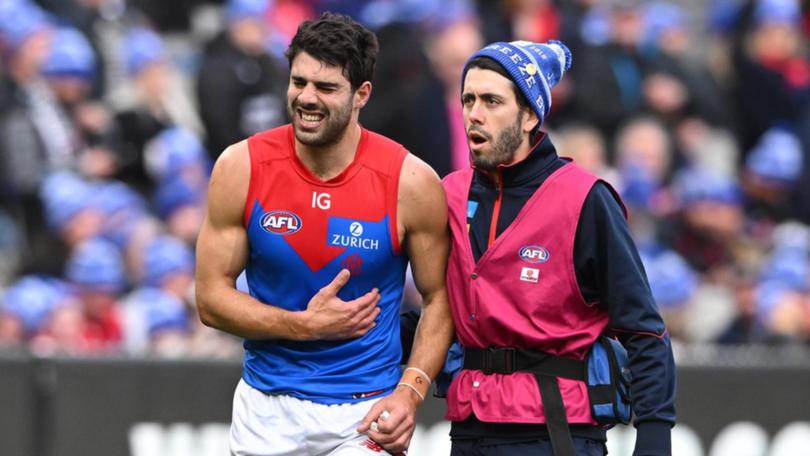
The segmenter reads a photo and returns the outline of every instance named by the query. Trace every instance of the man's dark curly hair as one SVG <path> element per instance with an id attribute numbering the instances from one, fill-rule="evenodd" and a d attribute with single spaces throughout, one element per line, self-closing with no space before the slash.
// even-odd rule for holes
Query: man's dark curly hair
<path id="1" fill-rule="evenodd" d="M 350 82 L 352 89 L 356 90 L 364 81 L 372 81 L 378 50 L 377 36 L 347 15 L 325 12 L 317 20 L 304 21 L 298 28 L 295 36 L 285 54 L 291 67 L 293 59 L 302 51 L 320 61 L 343 69 L 343 74 Z"/>

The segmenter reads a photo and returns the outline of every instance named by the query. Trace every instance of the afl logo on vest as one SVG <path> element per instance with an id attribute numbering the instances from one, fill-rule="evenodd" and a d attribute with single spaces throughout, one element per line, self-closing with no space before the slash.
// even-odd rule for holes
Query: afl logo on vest
<path id="1" fill-rule="evenodd" d="M 281 210 L 283 211 L 274 211 L 264 214 L 260 221 L 261 227 L 266 231 L 273 234 L 286 235 L 294 233 L 300 230 L 302 225 L 301 217 L 291 212 Z"/>
<path id="2" fill-rule="evenodd" d="M 549 258 L 549 253 L 544 247 L 531 245 L 533 246 L 526 246 L 522 247 L 519 251 L 519 256 L 523 261 L 534 264 L 535 263 L 542 263 L 546 262 Z"/>

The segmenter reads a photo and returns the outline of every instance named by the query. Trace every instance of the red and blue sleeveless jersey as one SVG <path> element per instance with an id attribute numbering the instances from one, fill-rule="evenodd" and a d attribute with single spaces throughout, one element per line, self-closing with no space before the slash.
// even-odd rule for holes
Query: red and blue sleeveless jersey
<path id="1" fill-rule="evenodd" d="M 303 311 L 312 297 L 344 268 L 351 272 L 351 278 L 337 296 L 346 301 L 357 298 L 376 287 L 381 293 L 380 312 L 373 329 L 360 338 L 339 341 L 245 340 L 243 379 L 256 389 L 273 394 L 284 394 L 324 404 L 360 401 L 365 393 L 392 390 L 400 378 L 401 344 L 399 334 L 399 314 L 407 260 L 400 250 L 396 216 L 398 186 L 401 167 L 407 152 L 402 146 L 382 136 L 363 129 L 353 162 L 339 175 L 328 181 L 320 181 L 295 155 L 293 128 L 285 125 L 248 138 L 251 172 L 244 222 L 250 246 L 246 274 L 250 294 L 263 303 L 292 311 Z"/>

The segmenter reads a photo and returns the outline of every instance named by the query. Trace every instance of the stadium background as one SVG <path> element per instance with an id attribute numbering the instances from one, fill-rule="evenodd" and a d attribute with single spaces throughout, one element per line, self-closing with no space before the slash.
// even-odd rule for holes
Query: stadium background
<path id="1" fill-rule="evenodd" d="M 282 54 L 299 21 L 327 10 L 349 13 L 377 32 L 381 47 L 371 103 L 362 111 L 361 123 L 402 143 L 443 175 L 467 163 L 458 97 L 460 70 L 467 56 L 490 41 L 563 39 L 574 52 L 574 67 L 557 88 L 547 127 L 560 151 L 613 184 L 623 194 L 653 292 L 671 331 L 680 376 L 678 398 L 680 421 L 674 432 L 675 455 L 810 455 L 810 353 L 810 213 L 808 152 L 810 148 L 810 6 L 799 0 L 689 0 L 669 2 L 626 0 L 274 0 L 173 0 L 0 0 L 0 443 L 0 455 L 223 454 L 232 391 L 239 374 L 240 341 L 199 324 L 193 302 L 193 245 L 204 208 L 208 171 L 223 147 L 252 133 L 285 122 L 286 62 Z M 442 402 L 433 399 L 422 411 L 412 454 L 446 454 L 446 424 L 440 421 Z M 611 454 L 630 454 L 632 430 L 611 430 Z M 419 306 L 412 289 L 402 307 Z"/>

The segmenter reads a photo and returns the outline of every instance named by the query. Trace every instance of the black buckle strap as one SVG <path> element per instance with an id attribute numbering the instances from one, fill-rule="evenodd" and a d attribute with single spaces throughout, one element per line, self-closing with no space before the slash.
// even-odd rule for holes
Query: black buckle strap
<path id="1" fill-rule="evenodd" d="M 557 378 L 551 376 L 535 374 L 542 400 L 544 409 L 544 413 L 554 456 L 576 456 L 564 406 Z"/>
<path id="2" fill-rule="evenodd" d="M 515 362 L 515 349 L 510 347 L 504 348 L 490 347 L 483 350 L 481 357 L 482 366 L 481 369 L 487 375 L 494 373 L 511 374 L 515 372 L 516 363 Z"/>
<path id="3" fill-rule="evenodd" d="M 575 456 L 574 449 L 564 405 L 558 383 L 559 377 L 586 381 L 586 362 L 570 358 L 559 357 L 542 352 L 508 347 L 490 347 L 485 349 L 465 348 L 464 355 L 464 369 L 480 370 L 487 375 L 494 373 L 509 374 L 517 372 L 529 372 L 534 374 L 539 388 L 554 456 Z"/>
<path id="4" fill-rule="evenodd" d="M 518 372 L 529 372 L 542 375 L 546 375 L 584 381 L 586 371 L 584 362 L 574 359 L 555 356 L 543 352 L 507 347 L 489 347 L 487 348 L 465 348 L 464 355 L 464 369 L 480 370 L 487 375 L 494 373 L 507 374 Z"/>

